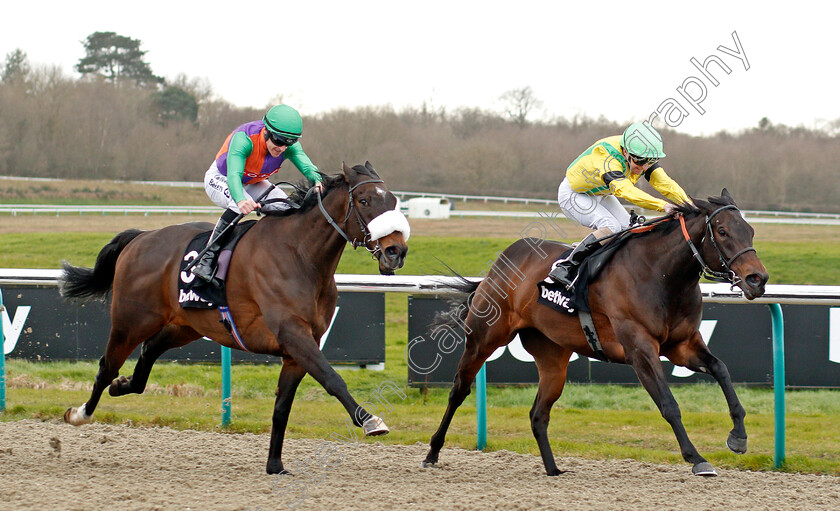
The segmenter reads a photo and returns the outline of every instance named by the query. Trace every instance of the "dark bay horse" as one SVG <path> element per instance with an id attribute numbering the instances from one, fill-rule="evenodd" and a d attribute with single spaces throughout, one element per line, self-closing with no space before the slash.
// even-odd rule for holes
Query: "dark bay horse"
<path id="1" fill-rule="evenodd" d="M 745 221 L 725 188 L 720 196 L 680 207 L 682 220 L 666 217 L 647 233 L 631 235 L 589 287 L 589 301 L 592 317 L 608 362 L 630 364 L 675 434 L 684 460 L 692 464 L 694 475 L 717 475 L 713 467 L 696 451 L 683 426 L 679 407 L 668 386 L 659 357 L 665 355 L 672 363 L 713 376 L 723 390 L 734 426 L 726 442 L 735 453 L 747 452 L 747 436 L 744 425 L 745 412 L 737 397 L 726 366 L 709 351 L 698 330 L 702 312 L 700 274 L 718 277 L 740 287 L 748 300 L 762 296 L 768 273 L 752 247 L 754 229 Z M 455 309 L 450 320 L 457 320 L 467 332 L 465 350 L 458 367 L 447 408 L 437 432 L 431 438 L 430 449 L 422 466 L 432 466 L 437 462 L 453 415 L 470 392 L 470 386 L 483 363 L 497 348 L 506 345 L 519 333 L 523 346 L 534 358 L 539 374 L 538 392 L 530 413 L 531 425 L 548 476 L 562 474 L 556 465 L 547 434 L 551 406 L 562 395 L 571 354 L 597 358 L 585 337 L 578 318 L 561 313 L 537 302 L 537 282 L 545 278 L 551 266 L 568 247 L 559 243 L 542 240 L 537 251 L 533 239 L 520 240 L 505 248 L 480 285 L 465 279 L 458 289 L 471 295 Z"/>
<path id="2" fill-rule="evenodd" d="M 407 251 L 408 223 L 397 208 L 396 199 L 368 162 L 351 168 L 344 164 L 342 174 L 324 177 L 323 197 L 298 191 L 289 198 L 300 207 L 261 218 L 241 239 L 230 260 L 226 291 L 229 308 L 248 351 L 282 357 L 283 364 L 277 383 L 267 473 L 284 473 L 281 452 L 287 421 L 297 387 L 307 372 L 343 404 L 356 427 L 362 427 L 366 435 L 386 434 L 389 430 L 382 420 L 366 411 L 351 396 L 346 385 L 319 350 L 319 341 L 333 316 L 338 294 L 334 275 L 346 243 L 367 248 L 378 261 L 380 273 L 389 274 L 402 267 Z M 211 223 L 187 223 L 150 231 L 128 230 L 118 235 L 100 251 L 94 269 L 74 267 L 65 262 L 59 286 L 63 296 L 79 298 L 104 297 L 111 293 L 111 332 L 89 400 L 82 406 L 66 410 L 65 421 L 77 425 L 89 422 L 106 387 L 112 396 L 143 392 L 155 360 L 168 349 L 182 346 L 204 336 L 230 348 L 240 349 L 221 322 L 218 310 L 181 308 L 178 298 L 179 265 L 189 242 L 195 235 L 213 228 Z M 139 344 L 142 348 L 132 377 L 117 377 L 122 364 Z"/>

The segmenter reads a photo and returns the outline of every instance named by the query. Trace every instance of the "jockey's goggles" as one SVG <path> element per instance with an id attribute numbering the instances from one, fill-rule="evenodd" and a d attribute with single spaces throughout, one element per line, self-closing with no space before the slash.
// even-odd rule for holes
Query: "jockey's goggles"
<path id="1" fill-rule="evenodd" d="M 267 129 L 268 138 L 272 141 L 272 143 L 278 146 L 284 146 L 288 147 L 292 145 L 298 141 L 298 138 L 288 137 L 273 133 Z"/>
<path id="2" fill-rule="evenodd" d="M 660 159 L 658 158 L 647 158 L 639 157 L 629 154 L 629 159 L 634 163 L 640 166 L 643 166 L 655 163 Z"/>

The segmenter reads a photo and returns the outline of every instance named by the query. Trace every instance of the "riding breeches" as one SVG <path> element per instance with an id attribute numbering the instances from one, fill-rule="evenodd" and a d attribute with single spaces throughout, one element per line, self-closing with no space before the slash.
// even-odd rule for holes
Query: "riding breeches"
<path id="1" fill-rule="evenodd" d="M 227 176 L 221 174 L 218 169 L 215 160 L 206 172 L 204 180 L 205 190 L 212 202 L 218 206 L 241 213 L 235 201 L 231 198 L 227 181 Z M 247 197 L 256 200 L 268 189 L 272 186 L 266 179 L 252 184 L 246 184 L 242 186 Z M 262 209 L 265 211 L 275 211 L 287 209 L 289 206 L 283 202 L 273 202 L 265 205 Z M 282 199 L 287 197 L 286 193 L 278 187 L 274 187 L 264 199 Z"/>
<path id="2" fill-rule="evenodd" d="M 606 228 L 614 233 L 628 227 L 630 222 L 630 216 L 626 209 L 621 205 L 616 197 L 611 195 L 593 195 L 573 192 L 567 178 L 562 181 L 558 189 L 558 204 L 567 217 L 576 221 L 582 225 L 594 229 Z"/>

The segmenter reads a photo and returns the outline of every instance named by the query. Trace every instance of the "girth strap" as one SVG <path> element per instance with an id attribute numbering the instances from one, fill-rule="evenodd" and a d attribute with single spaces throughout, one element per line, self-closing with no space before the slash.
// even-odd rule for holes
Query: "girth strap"
<path id="1" fill-rule="evenodd" d="M 606 362 L 609 362 L 600 342 L 595 326 L 590 313 L 581 309 L 578 310 L 578 315 L 581 326 L 587 342 L 594 353 L 596 359 Z"/>
<path id="2" fill-rule="evenodd" d="M 243 351 L 250 352 L 250 350 L 246 347 L 242 338 L 235 324 L 232 316 L 228 307 L 224 306 L 219 306 L 219 309 L 222 319 L 221 321 L 230 334 L 232 338 Z"/>

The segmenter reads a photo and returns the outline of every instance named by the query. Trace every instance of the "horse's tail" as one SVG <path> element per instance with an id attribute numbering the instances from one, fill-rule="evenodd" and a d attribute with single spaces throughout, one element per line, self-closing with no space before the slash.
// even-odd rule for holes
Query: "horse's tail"
<path id="1" fill-rule="evenodd" d="M 455 323 L 464 324 L 469 310 L 469 299 L 479 286 L 480 282 L 473 281 L 464 277 L 447 265 L 447 267 L 456 281 L 447 280 L 439 282 L 439 284 L 455 291 L 454 297 L 448 300 L 449 305 L 449 309 L 438 313 L 434 318 L 430 326 L 432 330 L 438 327 Z"/>
<path id="2" fill-rule="evenodd" d="M 94 268 L 76 267 L 71 265 L 66 261 L 62 261 L 62 271 L 57 282 L 61 296 L 68 298 L 78 298 L 84 300 L 96 298 L 103 298 L 109 294 L 112 288 L 116 263 L 119 255 L 128 244 L 144 231 L 135 229 L 129 229 L 117 235 L 107 244 L 101 250 L 97 257 Z"/>

